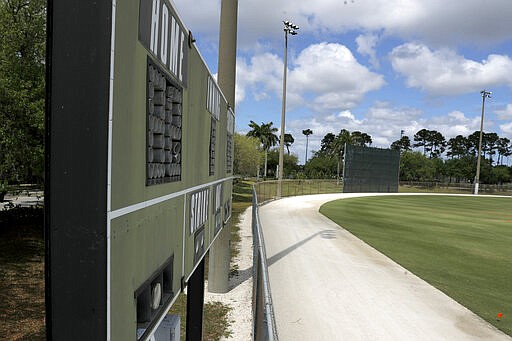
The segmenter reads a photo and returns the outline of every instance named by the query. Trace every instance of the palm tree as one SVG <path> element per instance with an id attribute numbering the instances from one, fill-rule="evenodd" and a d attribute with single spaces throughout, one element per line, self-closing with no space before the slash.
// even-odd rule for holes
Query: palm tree
<path id="1" fill-rule="evenodd" d="M 265 153 L 264 166 L 264 176 L 266 179 L 267 171 L 267 155 L 270 148 L 276 145 L 279 139 L 276 134 L 278 130 L 276 127 L 272 127 L 273 122 L 258 124 L 251 120 L 249 126 L 251 129 L 246 135 L 250 137 L 254 137 L 258 139 L 261 143 L 263 147 Z"/>
<path id="2" fill-rule="evenodd" d="M 354 144 L 353 137 L 351 133 L 347 130 L 345 129 L 341 129 L 339 134 L 338 134 L 333 142 L 333 151 L 335 156 L 339 158 L 343 155 L 345 146 L 347 144 Z"/>
<path id="3" fill-rule="evenodd" d="M 308 128 L 308 129 L 303 130 L 302 132 L 306 137 L 306 153 L 305 160 L 304 164 L 306 164 L 307 160 L 308 141 L 308 139 L 309 135 L 313 134 L 313 132 L 312 130 Z"/>
<path id="4" fill-rule="evenodd" d="M 285 133 L 284 136 L 284 145 L 286 146 L 287 150 L 287 154 L 290 155 L 289 147 L 294 143 L 294 139 L 292 135 L 288 133 Z"/>

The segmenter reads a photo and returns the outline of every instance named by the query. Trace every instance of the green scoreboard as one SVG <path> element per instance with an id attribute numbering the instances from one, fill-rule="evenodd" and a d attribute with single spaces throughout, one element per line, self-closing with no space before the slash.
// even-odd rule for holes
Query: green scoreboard
<path id="1" fill-rule="evenodd" d="M 49 340 L 138 340 L 137 331 L 147 330 L 139 339 L 146 339 L 164 317 L 231 215 L 232 169 L 234 115 L 196 47 L 191 32 L 187 30 L 172 3 L 166 0 L 135 0 L 89 1 L 49 0 L 48 5 L 46 180 L 45 202 L 47 335 Z"/>

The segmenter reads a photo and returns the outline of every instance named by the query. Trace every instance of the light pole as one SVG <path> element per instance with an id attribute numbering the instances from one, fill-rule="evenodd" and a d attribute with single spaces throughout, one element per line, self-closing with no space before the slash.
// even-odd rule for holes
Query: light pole
<path id="1" fill-rule="evenodd" d="M 299 28 L 298 26 L 288 21 L 283 21 L 284 27 L 285 44 L 284 47 L 284 61 L 283 84 L 282 106 L 281 125 L 280 141 L 279 158 L 278 181 L 277 192 L 277 198 L 281 198 L 282 188 L 282 181 L 284 169 L 284 145 L 285 123 L 286 97 L 286 86 L 287 64 L 287 48 L 288 34 L 296 35 Z"/>
<path id="2" fill-rule="evenodd" d="M 485 99 L 487 98 L 491 98 L 491 96 L 492 92 L 484 90 L 481 91 L 482 101 L 482 106 L 481 121 L 479 139 L 479 143 L 477 159 L 477 166 L 476 170 L 475 183 L 474 194 L 478 196 L 479 184 L 480 171 L 481 157 L 482 144 L 483 132 L 484 113 L 485 103 Z"/>

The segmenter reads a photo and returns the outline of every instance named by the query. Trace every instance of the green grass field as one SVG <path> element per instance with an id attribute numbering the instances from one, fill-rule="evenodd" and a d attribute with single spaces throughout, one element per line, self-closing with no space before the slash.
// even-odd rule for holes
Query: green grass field
<path id="1" fill-rule="evenodd" d="M 392 196 L 345 199 L 327 203 L 319 211 L 353 234 L 445 293 L 506 333 L 512 336 L 512 198 L 439 196 L 430 195 L 426 196 Z M 497 317 L 498 312 L 504 313 L 502 319 L 498 322 Z"/>

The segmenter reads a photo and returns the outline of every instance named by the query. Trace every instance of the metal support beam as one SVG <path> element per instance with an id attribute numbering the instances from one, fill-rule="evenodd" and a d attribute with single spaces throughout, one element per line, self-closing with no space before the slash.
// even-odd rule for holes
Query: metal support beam
<path id="1" fill-rule="evenodd" d="M 191 341 L 202 340 L 203 315 L 204 301 L 204 276 L 205 262 L 203 258 L 189 280 L 187 290 L 187 310 L 186 333 L 186 340 Z"/>

